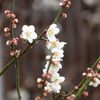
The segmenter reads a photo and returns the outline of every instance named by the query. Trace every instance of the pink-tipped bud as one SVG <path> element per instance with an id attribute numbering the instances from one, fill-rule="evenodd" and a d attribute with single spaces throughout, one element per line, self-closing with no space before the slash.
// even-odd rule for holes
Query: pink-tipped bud
<path id="1" fill-rule="evenodd" d="M 86 91 L 84 91 L 81 95 L 85 97 L 89 95 L 90 94 Z"/>
<path id="2" fill-rule="evenodd" d="M 39 97 L 36 97 L 35 100 L 43 100 Z"/>
<path id="3" fill-rule="evenodd" d="M 38 88 L 42 88 L 43 85 L 40 83 L 39 85 L 38 83 Z"/>
<path id="4" fill-rule="evenodd" d="M 42 76 L 42 77 L 47 78 L 47 73 L 43 73 Z"/>
<path id="5" fill-rule="evenodd" d="M 47 96 L 49 94 L 47 92 L 43 92 L 43 96 Z"/>
<path id="6" fill-rule="evenodd" d="M 50 60 L 51 58 L 50 54 L 49 56 L 48 54 L 46 57 L 46 60 Z"/>
<path id="7" fill-rule="evenodd" d="M 5 16 L 7 16 L 7 18 L 11 18 L 11 14 L 9 13 Z"/>
<path id="8" fill-rule="evenodd" d="M 6 32 L 5 35 L 7 37 L 8 37 L 12 34 L 10 32 Z"/>
<path id="9" fill-rule="evenodd" d="M 10 12 L 10 10 L 5 10 L 4 12 L 5 14 L 9 14 Z"/>
<path id="10" fill-rule="evenodd" d="M 98 83 L 98 78 L 95 77 L 91 80 L 96 83 L 97 81 Z"/>
<path id="11" fill-rule="evenodd" d="M 100 70 L 100 63 L 98 63 L 96 67 L 96 68 Z"/>
<path id="12" fill-rule="evenodd" d="M 11 22 L 16 23 L 18 23 L 18 19 L 16 18 Z"/>
<path id="13" fill-rule="evenodd" d="M 82 72 L 82 76 L 85 77 L 86 75 L 85 71 L 83 74 Z"/>
<path id="14" fill-rule="evenodd" d="M 19 38 L 18 37 L 15 38 L 17 42 L 18 40 L 19 42 Z"/>
<path id="15" fill-rule="evenodd" d="M 15 18 L 17 16 L 13 13 L 11 13 L 11 18 Z"/>
<path id="16" fill-rule="evenodd" d="M 78 86 L 74 86 L 74 90 L 78 90 Z"/>
<path id="17" fill-rule="evenodd" d="M 16 50 L 15 53 L 16 56 L 19 56 L 20 54 L 20 50 Z"/>
<path id="18" fill-rule="evenodd" d="M 71 96 L 69 97 L 74 98 L 75 96 L 75 94 L 71 94 Z"/>
<path id="19" fill-rule="evenodd" d="M 13 52 L 12 50 L 10 53 L 11 56 L 14 56 L 15 54 L 14 50 Z"/>
<path id="20" fill-rule="evenodd" d="M 5 27 L 4 30 L 4 32 L 9 32 L 11 30 L 7 27 Z"/>
<path id="21" fill-rule="evenodd" d="M 100 78 L 100 73 L 98 73 L 97 76 L 97 78 Z"/>
<path id="22" fill-rule="evenodd" d="M 67 18 L 67 14 L 66 13 L 62 13 L 62 17 L 65 18 Z"/>
<path id="23" fill-rule="evenodd" d="M 91 71 L 91 68 L 89 67 L 88 66 L 87 71 Z"/>
<path id="24" fill-rule="evenodd" d="M 71 5 L 71 1 L 69 1 L 66 3 L 70 6 Z"/>
<path id="25" fill-rule="evenodd" d="M 66 6 L 67 10 L 69 7 L 68 3 Z"/>
<path id="26" fill-rule="evenodd" d="M 16 45 L 14 46 L 18 45 L 18 43 L 16 39 L 17 38 L 13 38 L 12 43 L 13 41 L 13 45 Z"/>
<path id="27" fill-rule="evenodd" d="M 61 2 L 60 4 L 59 2 L 59 6 L 62 7 L 64 6 L 64 3 Z"/>
<path id="28" fill-rule="evenodd" d="M 37 83 L 42 83 L 43 82 L 42 78 L 38 78 L 37 81 Z"/>
<path id="29" fill-rule="evenodd" d="M 8 40 L 6 43 L 7 46 L 11 46 L 12 45 L 12 41 Z"/>
<path id="30" fill-rule="evenodd" d="M 12 28 L 16 28 L 17 26 L 14 22 L 12 25 Z"/>
<path id="31" fill-rule="evenodd" d="M 65 3 L 69 2 L 67 1 L 69 0 L 64 0 Z"/>
<path id="32" fill-rule="evenodd" d="M 94 76 L 90 73 L 89 72 L 86 76 L 87 80 L 89 78 L 92 78 Z"/>

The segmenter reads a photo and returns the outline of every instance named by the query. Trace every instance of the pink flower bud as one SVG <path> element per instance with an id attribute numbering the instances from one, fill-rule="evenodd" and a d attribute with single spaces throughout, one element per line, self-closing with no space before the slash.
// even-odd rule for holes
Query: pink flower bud
<path id="1" fill-rule="evenodd" d="M 12 25 L 13 28 L 16 28 L 17 26 L 14 22 Z"/>
<path id="2" fill-rule="evenodd" d="M 47 73 L 43 73 L 42 76 L 42 77 L 47 78 Z"/>
<path id="3" fill-rule="evenodd" d="M 66 8 L 69 8 L 69 5 L 67 3 Z"/>
<path id="4" fill-rule="evenodd" d="M 43 92 L 43 96 L 47 96 L 48 93 L 47 92 Z"/>
<path id="5" fill-rule="evenodd" d="M 11 14 L 9 13 L 5 16 L 7 16 L 7 18 L 11 18 Z"/>
<path id="6" fill-rule="evenodd" d="M 39 97 L 36 97 L 35 100 L 43 100 Z"/>
<path id="7" fill-rule="evenodd" d="M 11 46 L 12 45 L 12 41 L 8 40 L 6 43 L 7 46 Z"/>
<path id="8" fill-rule="evenodd" d="M 38 88 L 42 88 L 43 85 L 40 83 L 39 85 L 38 83 Z"/>
<path id="9" fill-rule="evenodd" d="M 59 6 L 62 7 L 64 6 L 64 3 L 61 2 L 60 4 L 59 2 Z"/>
<path id="10" fill-rule="evenodd" d="M 87 80 L 89 78 L 92 78 L 94 76 L 90 73 L 89 72 L 86 76 Z"/>
<path id="11" fill-rule="evenodd" d="M 67 18 L 67 14 L 66 13 L 62 13 L 62 17 L 65 18 Z"/>
<path id="12" fill-rule="evenodd" d="M 89 95 L 90 94 L 86 91 L 84 91 L 81 95 L 85 97 Z"/>
<path id="13" fill-rule="evenodd" d="M 91 71 L 91 68 L 89 67 L 88 66 L 87 71 Z"/>
<path id="14" fill-rule="evenodd" d="M 37 81 L 37 83 L 42 83 L 43 82 L 42 78 L 38 78 Z"/>
<path id="15" fill-rule="evenodd" d="M 15 53 L 16 56 L 19 56 L 20 52 L 20 50 L 16 50 Z"/>
<path id="16" fill-rule="evenodd" d="M 18 23 L 18 19 L 16 18 L 11 22 L 16 23 Z"/>
<path id="17" fill-rule="evenodd" d="M 48 54 L 46 57 L 46 60 L 50 60 L 51 58 L 50 54 L 49 56 Z"/>
<path id="18" fill-rule="evenodd" d="M 11 13 L 11 18 L 15 18 L 17 16 L 13 13 Z"/>
<path id="19" fill-rule="evenodd" d="M 98 64 L 97 64 L 96 68 L 99 69 L 100 69 L 100 63 Z"/>
<path id="20" fill-rule="evenodd" d="M 78 86 L 74 86 L 74 90 L 78 90 Z"/>
<path id="21" fill-rule="evenodd" d="M 10 32 L 6 32 L 5 35 L 7 37 L 8 37 L 12 34 Z"/>
<path id="22" fill-rule="evenodd" d="M 69 0 L 64 0 L 65 3 L 69 2 L 67 1 Z"/>
<path id="23" fill-rule="evenodd" d="M 4 12 L 5 14 L 9 14 L 11 12 L 9 10 L 5 10 Z"/>
<path id="24" fill-rule="evenodd" d="M 71 1 L 69 1 L 66 3 L 70 6 L 71 5 Z"/>
<path id="25" fill-rule="evenodd" d="M 97 73 L 97 78 L 100 78 L 100 73 Z"/>
<path id="26" fill-rule="evenodd" d="M 85 78 L 86 74 L 85 71 L 83 74 L 82 72 L 82 76 L 84 76 Z"/>
<path id="27" fill-rule="evenodd" d="M 9 32 L 11 30 L 7 27 L 5 27 L 4 30 L 4 32 Z"/>
<path id="28" fill-rule="evenodd" d="M 14 56 L 15 54 L 14 50 L 13 52 L 12 50 L 10 53 L 11 56 Z"/>

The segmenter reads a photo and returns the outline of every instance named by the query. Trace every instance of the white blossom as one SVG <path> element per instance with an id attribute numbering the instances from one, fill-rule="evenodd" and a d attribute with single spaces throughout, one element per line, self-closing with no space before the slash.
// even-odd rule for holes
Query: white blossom
<path id="1" fill-rule="evenodd" d="M 90 81 L 89 85 L 95 87 L 96 87 L 100 84 L 100 80 L 97 78 L 96 77 L 94 82 L 93 80 L 91 81 Z"/>
<path id="2" fill-rule="evenodd" d="M 51 92 L 58 93 L 60 92 L 61 86 L 58 84 L 52 83 L 48 83 L 46 87 L 45 88 L 46 91 L 47 89 Z"/>
<path id="3" fill-rule="evenodd" d="M 31 43 L 34 41 L 32 40 L 37 38 L 37 35 L 35 31 L 35 27 L 32 25 L 29 26 L 25 25 L 22 27 L 23 32 L 22 33 L 22 38 L 27 40 Z"/>
<path id="4" fill-rule="evenodd" d="M 49 42 L 46 44 L 47 48 L 53 50 L 51 49 L 57 48 L 58 49 L 62 49 L 66 43 L 67 42 L 60 42 L 57 40 L 55 41 Z"/>
<path id="5" fill-rule="evenodd" d="M 50 66 L 48 73 L 54 73 L 59 71 L 60 68 L 61 70 L 62 66 L 60 63 L 61 62 L 56 62 L 58 63 L 51 63 Z M 43 69 L 43 73 L 46 73 L 47 71 L 47 69 L 49 65 L 49 61 L 48 60 L 45 66 L 45 69 Z"/>
<path id="6" fill-rule="evenodd" d="M 51 77 L 51 81 L 56 84 L 58 84 L 64 82 L 65 78 L 61 76 L 57 73 L 53 73 L 55 74 Z"/>
<path id="7" fill-rule="evenodd" d="M 46 34 L 48 39 L 50 42 L 55 41 L 56 41 L 56 39 L 55 35 L 59 33 L 59 27 L 58 29 L 56 24 L 51 24 L 53 25 L 50 25 L 49 29 L 48 29 Z"/>

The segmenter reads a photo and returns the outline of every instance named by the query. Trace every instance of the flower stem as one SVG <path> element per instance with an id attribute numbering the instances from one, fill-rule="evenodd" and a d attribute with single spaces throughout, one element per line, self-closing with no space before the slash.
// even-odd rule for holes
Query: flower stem
<path id="1" fill-rule="evenodd" d="M 66 6 L 66 2 L 65 4 L 60 11 L 57 16 L 54 20 L 52 24 L 53 24 L 57 23 L 60 18 L 61 17 L 64 10 Z"/>
<path id="2" fill-rule="evenodd" d="M 20 85 L 20 81 L 19 68 L 19 59 L 16 59 L 16 87 L 18 95 L 18 100 L 21 100 L 20 88 L 19 83 Z"/>
<path id="3" fill-rule="evenodd" d="M 13 18 L 10 18 L 9 20 L 11 32 L 11 39 L 15 38 L 14 37 L 12 25 L 12 22 Z M 15 0 L 12 0 L 11 8 L 10 9 L 11 13 L 13 13 L 14 8 Z M 10 46 L 12 47 L 12 51 L 14 51 L 14 45 Z"/>

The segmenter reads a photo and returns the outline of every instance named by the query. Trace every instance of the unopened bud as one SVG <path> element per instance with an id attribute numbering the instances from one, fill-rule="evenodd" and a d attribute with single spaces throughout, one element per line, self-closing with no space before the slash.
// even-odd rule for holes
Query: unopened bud
<path id="1" fill-rule="evenodd" d="M 86 74 L 85 71 L 83 74 L 82 72 L 82 76 L 84 76 L 85 78 Z"/>
<path id="2" fill-rule="evenodd" d="M 86 78 L 92 78 L 94 76 L 90 73 L 89 72 L 86 76 Z"/>
<path id="3" fill-rule="evenodd" d="M 12 45 L 12 41 L 8 40 L 6 43 L 7 46 L 11 46 Z"/>
<path id="4" fill-rule="evenodd" d="M 10 12 L 10 10 L 5 10 L 4 12 L 5 14 L 9 14 Z"/>
<path id="5" fill-rule="evenodd" d="M 13 52 L 12 50 L 10 53 L 11 56 L 14 56 L 15 54 L 14 50 Z"/>
<path id="6" fill-rule="evenodd" d="M 67 18 L 67 14 L 66 13 L 62 13 L 62 17 L 65 18 Z"/>
<path id="7" fill-rule="evenodd" d="M 7 37 L 8 37 L 12 34 L 10 32 L 6 32 L 5 35 Z"/>
<path id="8" fill-rule="evenodd" d="M 9 32 L 11 30 L 7 27 L 5 27 L 4 30 L 4 32 Z"/>
<path id="9" fill-rule="evenodd" d="M 81 95 L 85 97 L 89 95 L 90 94 L 86 91 L 84 91 Z"/>
<path id="10" fill-rule="evenodd" d="M 62 7 L 64 6 L 64 3 L 61 2 L 60 4 L 59 2 L 59 6 Z"/>
<path id="11" fill-rule="evenodd" d="M 18 19 L 16 18 L 11 22 L 16 23 L 18 23 Z"/>
<path id="12" fill-rule="evenodd" d="M 50 54 L 49 56 L 48 54 L 46 57 L 46 60 L 50 60 L 51 58 Z"/>
<path id="13" fill-rule="evenodd" d="M 17 26 L 14 22 L 12 25 L 12 28 L 16 28 Z"/>

